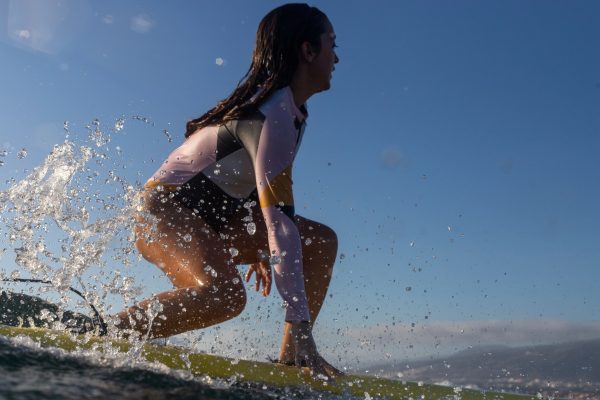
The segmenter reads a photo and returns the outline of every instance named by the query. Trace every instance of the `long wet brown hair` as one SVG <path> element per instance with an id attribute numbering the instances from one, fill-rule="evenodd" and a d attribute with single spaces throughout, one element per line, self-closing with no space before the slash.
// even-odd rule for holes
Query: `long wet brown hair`
<path id="1" fill-rule="evenodd" d="M 231 94 L 199 118 L 187 122 L 185 136 L 186 138 L 202 127 L 221 124 L 241 117 L 247 112 L 256 108 L 275 91 L 289 84 L 299 64 L 300 50 L 302 43 L 309 42 L 317 53 L 321 50 L 320 35 L 326 32 L 327 17 L 322 11 L 306 4 L 287 4 L 272 10 L 263 18 L 258 27 L 256 37 L 256 42 L 250 67 L 248 71 Z M 249 101 L 260 86 L 263 90 L 253 101 Z"/>

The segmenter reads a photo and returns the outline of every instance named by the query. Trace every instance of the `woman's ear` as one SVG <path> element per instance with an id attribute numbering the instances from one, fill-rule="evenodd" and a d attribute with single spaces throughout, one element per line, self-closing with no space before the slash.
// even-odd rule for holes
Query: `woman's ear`
<path id="1" fill-rule="evenodd" d="M 307 41 L 303 42 L 300 49 L 301 55 L 301 61 L 304 61 L 310 63 L 314 60 L 317 54 L 314 50 L 313 46 Z"/>

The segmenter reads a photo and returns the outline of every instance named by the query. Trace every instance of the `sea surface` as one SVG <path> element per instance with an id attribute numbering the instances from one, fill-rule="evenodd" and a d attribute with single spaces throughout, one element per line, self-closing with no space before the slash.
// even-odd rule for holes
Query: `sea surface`
<path id="1" fill-rule="evenodd" d="M 350 398 L 318 393 L 309 389 L 293 388 L 270 388 L 262 384 L 230 381 L 212 379 L 208 376 L 198 377 L 182 371 L 172 370 L 164 366 L 154 364 L 128 363 L 122 359 L 106 359 L 99 354 L 89 353 L 70 353 L 60 349 L 47 349 L 37 348 L 32 343 L 0 337 L 0 399 L 29 399 L 33 400 L 50 399 L 124 399 L 128 400 L 141 399 L 285 399 L 333 399 Z"/>

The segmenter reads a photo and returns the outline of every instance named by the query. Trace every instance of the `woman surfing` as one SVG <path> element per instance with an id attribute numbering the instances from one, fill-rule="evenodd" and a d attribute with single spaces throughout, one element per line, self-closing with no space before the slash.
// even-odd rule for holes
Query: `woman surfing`
<path id="1" fill-rule="evenodd" d="M 273 273 L 276 287 L 285 304 L 285 320 L 278 362 L 299 366 L 306 365 L 313 373 L 331 377 L 341 373 L 319 355 L 312 333 L 312 328 L 325 299 L 337 253 L 337 238 L 333 229 L 295 214 L 292 186 L 292 166 L 301 142 L 308 113 L 305 103 L 312 95 L 329 89 L 332 72 L 338 59 L 335 53 L 335 33 L 326 15 L 316 8 L 303 4 L 287 4 L 272 10 L 260 21 L 250 68 L 233 92 L 200 117 L 188 122 L 184 143 L 173 151 L 145 185 L 142 208 L 136 229 L 136 246 L 144 258 L 162 270 L 175 286 L 174 290 L 164 292 L 124 310 L 117 315 L 116 327 L 122 330 L 157 337 L 166 337 L 220 323 L 240 314 L 246 305 L 246 291 L 236 269 L 236 265 L 250 265 L 245 278 L 247 282 L 254 276 L 256 289 L 266 296 L 270 293 Z M 157 318 L 150 318 L 146 310 L 156 310 Z"/>

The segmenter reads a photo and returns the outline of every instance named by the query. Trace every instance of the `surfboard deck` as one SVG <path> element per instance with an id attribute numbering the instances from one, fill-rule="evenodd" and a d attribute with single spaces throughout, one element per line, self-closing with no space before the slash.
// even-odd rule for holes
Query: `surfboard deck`
<path id="1" fill-rule="evenodd" d="M 238 360 L 202 353 L 194 353 L 183 347 L 167 345 L 162 346 L 146 343 L 139 350 L 138 356 L 143 360 L 152 363 L 156 362 L 176 370 L 186 370 L 195 375 L 227 380 L 234 379 L 239 382 L 261 383 L 273 387 L 296 387 L 336 394 L 358 396 L 364 398 L 382 398 L 396 399 L 409 398 L 442 399 L 459 398 L 467 400 L 490 399 L 521 400 L 535 398 L 529 396 L 477 391 L 464 389 L 457 393 L 450 387 L 404 382 L 362 375 L 346 375 L 327 382 L 311 378 L 308 373 L 297 368 L 265 362 Z M 102 352 L 112 352 L 125 353 L 135 350 L 131 342 L 87 335 L 75 335 L 64 332 L 41 328 L 29 328 L 0 325 L 0 335 L 11 338 L 20 337 L 30 338 L 43 348 L 59 348 L 69 351 L 90 349 Z"/>

